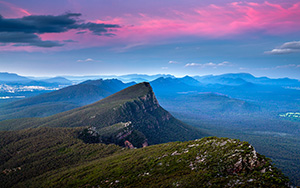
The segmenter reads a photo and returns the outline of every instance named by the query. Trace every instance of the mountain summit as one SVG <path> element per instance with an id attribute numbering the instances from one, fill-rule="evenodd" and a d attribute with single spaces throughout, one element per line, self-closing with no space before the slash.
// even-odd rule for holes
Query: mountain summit
<path id="1" fill-rule="evenodd" d="M 86 126 L 95 127 L 101 135 L 101 130 L 106 129 L 111 126 L 112 129 L 116 129 L 113 125 L 120 123 L 130 122 L 131 129 L 128 134 L 134 133 L 140 136 L 143 135 L 149 144 L 155 144 L 173 141 L 180 141 L 198 138 L 204 136 L 197 130 L 187 125 L 176 119 L 168 112 L 160 106 L 155 96 L 151 86 L 148 82 L 143 82 L 127 88 L 108 97 L 95 103 L 79 108 L 49 117 L 44 125 L 47 126 L 56 126 L 54 127 L 63 126 L 71 127 Z M 143 142 L 137 142 L 135 146 L 141 146 L 145 142 L 141 140 Z"/>

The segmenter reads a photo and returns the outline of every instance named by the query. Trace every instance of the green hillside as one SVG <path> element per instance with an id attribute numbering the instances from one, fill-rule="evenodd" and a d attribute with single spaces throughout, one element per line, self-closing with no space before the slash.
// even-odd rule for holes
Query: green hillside
<path id="1" fill-rule="evenodd" d="M 119 187 L 288 187 L 288 179 L 281 174 L 270 162 L 270 160 L 257 153 L 252 146 L 247 143 L 232 139 L 211 137 L 193 141 L 168 143 L 137 149 L 129 149 L 121 148 L 115 145 L 95 144 L 84 143 L 78 136 L 84 128 L 37 128 L 15 131 L 0 131 L 0 187 Z"/>
<path id="2" fill-rule="evenodd" d="M 11 187 L 19 182 L 33 178 L 50 171 L 58 169 L 63 169 L 71 165 L 75 166 L 97 159 L 108 156 L 121 150 L 121 148 L 115 145 L 95 144 L 84 144 L 82 140 L 78 139 L 78 135 L 82 128 L 38 128 L 36 129 L 29 129 L 9 132 L 3 131 L 0 132 L 0 187 Z"/>
<path id="3" fill-rule="evenodd" d="M 0 122 L 0 130 L 12 130 L 33 127 L 96 127 L 97 131 L 103 128 L 122 122 L 131 122 L 135 134 L 141 135 L 140 132 L 145 136 L 146 140 L 139 142 L 136 147 L 141 147 L 145 141 L 150 145 L 173 141 L 180 141 L 189 140 L 205 136 L 206 135 L 197 129 L 189 126 L 176 119 L 168 112 L 161 107 L 160 106 L 155 96 L 149 83 L 145 82 L 127 88 L 108 97 L 95 103 L 68 111 L 57 114 L 49 117 L 41 118 L 33 118 L 10 120 Z"/>

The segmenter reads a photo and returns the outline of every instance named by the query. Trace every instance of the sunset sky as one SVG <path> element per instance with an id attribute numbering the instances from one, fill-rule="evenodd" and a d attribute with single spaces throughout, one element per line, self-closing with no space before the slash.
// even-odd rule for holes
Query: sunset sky
<path id="1" fill-rule="evenodd" d="M 0 72 L 11 72 L 29 76 L 84 75 L 116 75 L 136 73 L 145 74 L 156 74 L 160 73 L 173 74 L 177 76 L 217 74 L 233 72 L 248 72 L 256 76 L 287 77 L 300 79 L 300 4 L 298 0 L 241 1 L 219 0 L 153 0 L 149 1 L 137 0 L 59 0 L 46 1 L 36 0 L 0 0 Z"/>

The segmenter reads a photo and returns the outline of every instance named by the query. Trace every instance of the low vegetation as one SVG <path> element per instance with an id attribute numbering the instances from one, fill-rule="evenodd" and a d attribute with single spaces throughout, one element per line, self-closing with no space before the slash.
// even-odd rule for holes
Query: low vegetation
<path id="1" fill-rule="evenodd" d="M 0 171 L 1 169 L 0 178 L 0 187 L 11 187 L 20 182 L 31 179 L 40 175 L 54 170 L 67 168 L 72 165 L 75 166 L 80 165 L 89 161 L 112 155 L 113 153 L 120 152 L 121 148 L 115 145 L 95 144 L 86 144 L 81 140 L 77 138 L 80 131 L 82 131 L 82 128 L 36 128 L 34 129 L 29 129 L 17 131 L 4 131 L 0 132 Z"/>
<path id="2" fill-rule="evenodd" d="M 156 145 L 138 149 L 126 149 L 115 145 L 95 144 L 88 144 L 77 138 L 83 128 L 36 128 L 17 131 L 0 132 L 0 167 L 1 171 L 0 178 L 0 187 L 115 187 L 210 187 L 214 186 L 225 187 L 288 187 L 288 180 L 277 168 L 273 167 L 269 160 L 256 152 L 252 146 L 245 142 L 224 138 L 210 137 L 188 142 L 176 142 Z"/>

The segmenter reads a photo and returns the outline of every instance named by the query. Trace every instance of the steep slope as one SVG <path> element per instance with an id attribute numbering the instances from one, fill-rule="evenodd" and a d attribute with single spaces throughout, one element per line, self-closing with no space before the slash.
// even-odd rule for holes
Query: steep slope
<path id="1" fill-rule="evenodd" d="M 5 105 L 0 108 L 0 120 L 6 119 L 28 117 L 43 117 L 52 115 L 61 112 L 76 108 L 84 105 L 93 103 L 127 87 L 133 85 L 133 83 L 126 84 L 120 81 L 115 79 L 105 80 L 99 79 L 101 80 L 87 81 L 80 84 L 71 86 L 52 92 L 21 100 L 11 103 Z"/>
<path id="2" fill-rule="evenodd" d="M 94 144 L 86 144 L 76 137 L 80 128 L 39 128 L 18 131 L 0 132 L 0 187 L 119 187 L 289 187 L 288 179 L 276 168 L 272 165 L 269 159 L 257 153 L 253 147 L 247 143 L 232 139 L 211 137 L 185 142 L 178 142 L 156 145 L 134 150 L 122 149 L 114 145 Z"/>
<path id="3" fill-rule="evenodd" d="M 137 134 L 142 133 L 146 139 L 141 142 L 137 143 L 136 147 L 142 147 L 146 140 L 149 144 L 156 144 L 165 142 L 189 140 L 202 137 L 204 134 L 194 128 L 187 125 L 176 119 L 168 112 L 160 106 L 155 96 L 149 83 L 145 82 L 127 88 L 104 99 L 92 104 L 44 118 L 5 121 L 0 123 L 0 127 L 3 129 L 10 129 L 45 126 L 50 127 L 75 127 L 86 126 L 95 127 L 97 131 L 121 122 L 131 122 L 132 130 L 138 131 Z"/>

